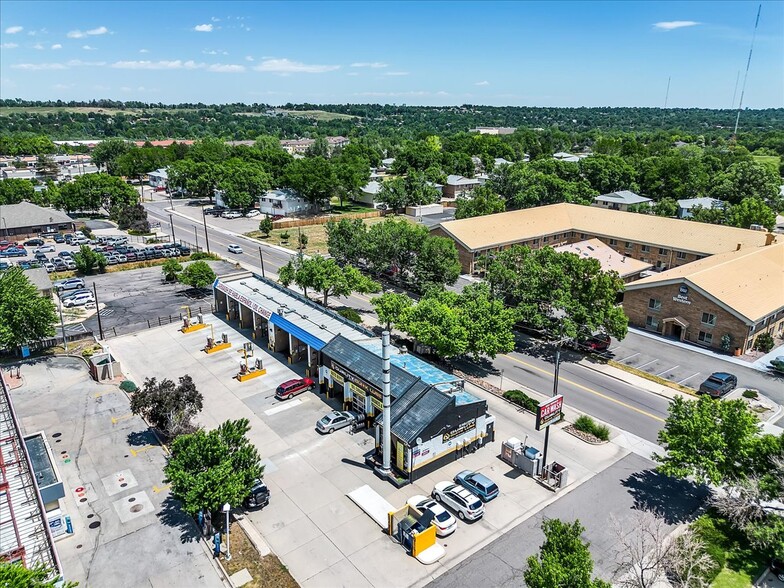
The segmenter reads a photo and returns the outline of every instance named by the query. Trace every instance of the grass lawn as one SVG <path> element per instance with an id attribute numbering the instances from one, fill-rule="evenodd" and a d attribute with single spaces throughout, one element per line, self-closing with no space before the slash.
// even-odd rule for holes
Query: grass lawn
<path id="1" fill-rule="evenodd" d="M 768 562 L 767 555 L 749 546 L 746 537 L 730 525 L 728 521 L 710 509 L 706 514 L 702 516 L 693 524 L 693 528 L 701 540 L 705 543 L 706 549 L 711 556 L 720 566 L 723 561 L 723 567 L 711 584 L 712 588 L 748 588 L 764 570 Z"/>
<path id="2" fill-rule="evenodd" d="M 754 161 L 760 163 L 765 164 L 769 166 L 778 174 L 779 170 L 780 160 L 780 156 L 758 155 L 753 155 Z"/>
<path id="3" fill-rule="evenodd" d="M 299 117 L 312 118 L 318 121 L 327 121 L 339 119 L 346 120 L 359 118 L 357 116 L 319 110 L 281 110 L 290 116 L 295 116 Z"/>

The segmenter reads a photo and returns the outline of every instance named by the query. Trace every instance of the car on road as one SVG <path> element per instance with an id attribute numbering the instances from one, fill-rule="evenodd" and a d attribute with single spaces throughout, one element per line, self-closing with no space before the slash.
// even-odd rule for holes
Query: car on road
<path id="1" fill-rule="evenodd" d="M 74 289 L 85 288 L 85 283 L 83 279 L 79 278 L 71 278 L 56 282 L 54 285 L 58 291 L 63 290 L 72 290 Z"/>
<path id="2" fill-rule="evenodd" d="M 601 333 L 599 333 L 577 344 L 578 347 L 586 351 L 595 352 L 603 352 L 608 350 L 611 345 L 611 339 L 609 335 Z"/>
<path id="3" fill-rule="evenodd" d="M 63 302 L 63 306 L 68 307 L 81 306 L 91 302 L 95 301 L 94 297 L 92 293 L 88 291 L 88 292 L 79 294 L 75 296 L 67 298 Z"/>
<path id="4" fill-rule="evenodd" d="M 238 211 L 226 211 L 221 214 L 221 217 L 227 219 L 233 219 L 240 218 L 244 215 Z"/>
<path id="5" fill-rule="evenodd" d="M 48 245 L 43 245 L 39 247 L 35 250 L 35 253 L 51 253 L 56 251 L 55 246 L 51 244 L 46 244 Z"/>
<path id="6" fill-rule="evenodd" d="M 227 248 L 230 253 L 238 254 L 242 254 L 243 250 L 239 245 L 235 244 L 229 244 Z"/>
<path id="7" fill-rule="evenodd" d="M 261 508 L 269 504 L 270 492 L 265 483 L 261 480 L 256 479 L 247 497 L 244 499 L 243 504 L 247 509 L 256 508 Z"/>
<path id="8" fill-rule="evenodd" d="M 253 209 L 249 211 L 245 214 L 246 219 L 247 218 L 252 218 L 260 215 L 261 214 L 259 210 L 257 209 Z"/>
<path id="9" fill-rule="evenodd" d="M 275 397 L 280 400 L 285 400 L 307 391 L 311 391 L 314 387 L 315 383 L 311 378 L 303 378 L 301 379 L 291 379 L 280 384 L 276 389 Z"/>
<path id="10" fill-rule="evenodd" d="M 455 531 L 457 527 L 457 521 L 452 514 L 447 511 L 443 506 L 431 498 L 421 495 L 415 495 L 408 499 L 407 503 L 424 514 L 426 511 L 432 514 L 432 521 L 436 528 L 436 534 L 440 537 L 444 537 L 449 535 Z"/>
<path id="11" fill-rule="evenodd" d="M 488 502 L 498 496 L 499 490 L 496 484 L 486 476 L 480 473 L 469 470 L 463 470 L 454 477 L 454 482 L 461 485 L 480 498 L 484 502 Z"/>
<path id="12" fill-rule="evenodd" d="M 24 242 L 24 246 L 31 247 L 39 247 L 44 245 L 44 240 L 39 238 L 33 238 L 35 239 L 30 239 Z"/>
<path id="13" fill-rule="evenodd" d="M 214 207 L 208 208 L 203 211 L 205 215 L 208 215 L 219 216 L 226 210 L 225 207 L 220 206 L 216 206 Z"/>
<path id="14" fill-rule="evenodd" d="M 0 271 L 4 271 L 10 269 L 8 268 L 12 267 L 12 264 L 8 262 L 0 262 Z"/>
<path id="15" fill-rule="evenodd" d="M 333 410 L 317 421 L 316 428 L 320 433 L 331 433 L 339 429 L 352 425 L 358 419 L 354 413 L 347 411 L 341 411 Z"/>
<path id="16" fill-rule="evenodd" d="M 477 520 L 483 516 L 484 512 L 484 506 L 481 500 L 475 495 L 463 486 L 447 481 L 443 481 L 436 484 L 432 492 L 432 496 L 435 500 L 448 506 L 457 513 L 459 518 L 465 520 Z"/>
<path id="17" fill-rule="evenodd" d="M 715 372 L 699 385 L 698 393 L 702 394 L 706 394 L 714 398 L 719 398 L 734 390 L 737 386 L 737 377 L 731 374 L 724 372 Z"/>

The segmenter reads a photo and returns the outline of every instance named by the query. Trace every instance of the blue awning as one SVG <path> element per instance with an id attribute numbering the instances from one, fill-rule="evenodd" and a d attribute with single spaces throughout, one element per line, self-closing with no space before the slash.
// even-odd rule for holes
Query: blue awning
<path id="1" fill-rule="evenodd" d="M 269 321 L 295 337 L 300 341 L 308 345 L 312 348 L 320 351 L 326 345 L 327 341 L 323 341 L 316 336 L 308 332 L 274 312 L 270 317 Z M 330 339 L 334 336 L 330 333 L 325 331 L 325 333 Z"/>

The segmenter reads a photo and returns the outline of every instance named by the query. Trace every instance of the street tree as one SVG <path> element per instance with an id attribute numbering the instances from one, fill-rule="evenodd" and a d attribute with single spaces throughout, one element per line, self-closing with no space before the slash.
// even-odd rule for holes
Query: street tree
<path id="1" fill-rule="evenodd" d="M 183 159 L 172 163 L 168 168 L 169 186 L 176 189 L 183 190 L 195 198 L 213 200 L 217 181 L 217 173 L 218 165 L 208 162 L 200 162 L 189 159 Z"/>
<path id="2" fill-rule="evenodd" d="M 150 224 L 147 215 L 147 211 L 140 203 L 128 205 L 119 207 L 114 214 L 117 221 L 119 229 L 135 231 L 143 233 L 150 233 Z"/>
<path id="3" fill-rule="evenodd" d="M 246 209 L 251 207 L 271 185 L 270 179 L 261 163 L 250 163 L 234 158 L 219 165 L 217 169 L 217 188 L 223 192 L 224 200 L 230 208 Z"/>
<path id="4" fill-rule="evenodd" d="M 81 245 L 79 251 L 74 254 L 74 263 L 76 264 L 78 271 L 84 275 L 91 275 L 97 270 L 103 272 L 107 264 L 105 256 L 101 253 L 96 252 L 86 245 Z"/>
<path id="5" fill-rule="evenodd" d="M 318 209 L 328 203 L 335 189 L 336 181 L 335 171 L 328 159 L 318 156 L 292 160 L 283 171 L 284 178 L 286 185 L 294 189 Z"/>
<path id="6" fill-rule="evenodd" d="M 420 300 L 417 304 L 405 309 L 401 317 L 398 321 L 398 327 L 420 343 L 431 348 L 436 355 L 443 358 L 451 358 L 465 354 L 468 347 L 468 333 L 462 316 L 457 304 L 458 294 L 447 291 L 436 292 L 432 291 Z"/>
<path id="7" fill-rule="evenodd" d="M 115 159 L 112 168 L 111 175 L 122 176 L 130 178 L 135 178 L 140 181 L 146 174 L 166 166 L 169 162 L 169 152 L 162 148 L 150 147 L 133 148 Z"/>
<path id="8" fill-rule="evenodd" d="M 351 153 L 342 153 L 340 158 L 334 161 L 335 174 L 337 182 L 337 193 L 340 203 L 343 208 L 344 198 L 354 196 L 361 188 L 367 184 L 370 178 L 370 165 L 367 159 L 360 157 L 352 156 Z"/>
<path id="9" fill-rule="evenodd" d="M 516 245 L 497 253 L 487 263 L 486 277 L 493 293 L 520 310 L 520 319 L 534 328 L 546 331 L 550 337 L 576 339 L 590 336 L 600 329 L 620 340 L 626 336 L 628 319 L 616 301 L 617 297 L 623 290 L 623 282 L 616 272 L 604 272 L 598 260 L 580 257 L 568 252 L 560 253 L 549 247 L 533 250 L 525 246 Z M 559 317 L 553 313 L 557 310 Z"/>
<path id="10" fill-rule="evenodd" d="M 781 181 L 776 172 L 768 166 L 751 160 L 737 162 L 731 165 L 724 171 L 719 173 L 714 177 L 710 191 L 712 197 L 737 205 L 748 198 L 757 198 L 767 203 L 779 203 L 781 199 L 779 192 Z"/>
<path id="11" fill-rule="evenodd" d="M 453 285 L 461 274 L 461 267 L 458 252 L 453 241 L 449 238 L 436 236 L 427 236 L 423 242 L 421 248 L 416 257 L 413 273 L 416 287 L 423 292 L 429 288 L 435 286 L 441 287 L 447 285 Z"/>
<path id="12" fill-rule="evenodd" d="M 81 175 L 72 182 L 60 186 L 60 206 L 69 212 L 78 211 L 95 211 L 102 208 L 111 213 L 121 208 L 138 202 L 139 195 L 137 191 L 126 183 L 121 178 L 101 173 Z"/>
<path id="13" fill-rule="evenodd" d="M 32 201 L 35 194 L 35 190 L 31 181 L 26 179 L 11 178 L 0 181 L 0 206 L 5 205 L 16 204 L 25 201 Z"/>
<path id="14" fill-rule="evenodd" d="M 196 162 L 212 164 L 218 164 L 226 160 L 229 156 L 230 148 L 223 139 L 212 137 L 207 137 L 195 142 L 188 151 L 188 158 Z"/>
<path id="15" fill-rule="evenodd" d="M 412 306 L 413 302 L 407 294 L 401 294 L 393 292 L 385 292 L 380 296 L 372 298 L 371 302 L 377 314 L 379 319 L 387 331 L 391 331 L 392 326 L 398 324 L 408 308 Z"/>
<path id="16" fill-rule="evenodd" d="M 654 460 L 659 463 L 658 470 L 665 475 L 681 478 L 691 477 L 703 483 L 720 484 L 744 478 L 748 465 L 753 460 L 759 426 L 759 422 L 742 399 L 717 402 L 706 394 L 695 400 L 686 400 L 679 395 L 670 403 L 669 412 L 663 429 L 659 432 L 658 440 L 667 453 L 654 455 Z"/>
<path id="17" fill-rule="evenodd" d="M 0 563 L 0 586 L 8 588 L 74 588 L 78 586 L 78 582 L 63 582 L 61 578 L 54 575 L 53 571 L 40 564 L 31 567 L 27 567 L 21 563 L 12 563 L 4 561 Z"/>
<path id="18" fill-rule="evenodd" d="M 265 215 L 263 219 L 259 223 L 259 230 L 266 239 L 274 228 L 273 222 L 269 215 Z"/>
<path id="19" fill-rule="evenodd" d="M 330 221 L 326 224 L 327 246 L 329 253 L 339 264 L 349 264 L 356 265 L 365 255 L 365 249 L 367 242 L 367 228 L 362 219 L 353 219 L 341 218 L 338 222 Z"/>
<path id="20" fill-rule="evenodd" d="M 28 278 L 23 270 L 18 267 L 12 267 L 0 274 L 0 348 L 10 350 L 28 342 L 56 335 L 54 325 L 57 320 L 56 308 L 53 302 L 47 297 L 42 296 Z"/>
<path id="21" fill-rule="evenodd" d="M 226 421 L 216 429 L 208 432 L 200 429 L 194 433 L 177 436 L 171 446 L 171 454 L 164 469 L 167 480 L 171 485 L 172 494 L 181 501 L 184 511 L 194 516 L 201 510 L 210 511 L 216 518 L 224 504 L 240 506 L 254 483 L 262 475 L 263 467 L 260 463 L 260 457 L 255 447 L 246 436 L 250 428 L 247 418 L 234 421 Z"/>
<path id="22" fill-rule="evenodd" d="M 367 233 L 364 257 L 370 270 L 376 273 L 381 273 L 391 268 L 395 270 L 395 279 L 399 280 L 410 275 L 413 270 L 415 262 L 425 240 L 429 234 L 426 227 L 403 220 L 386 219 L 370 226 Z"/>
<path id="23" fill-rule="evenodd" d="M 475 189 L 470 197 L 459 197 L 456 203 L 455 218 L 460 219 L 469 218 L 504 212 L 506 208 L 505 200 L 492 190 L 489 186 L 483 185 Z"/>
<path id="24" fill-rule="evenodd" d="M 350 265 L 340 266 L 332 258 L 325 258 L 319 255 L 315 255 L 309 258 L 298 258 L 290 262 L 279 271 L 279 279 L 283 285 L 287 287 L 293 282 L 307 294 L 307 289 L 315 290 L 322 295 L 322 303 L 326 308 L 330 296 L 349 296 L 352 292 L 367 293 L 375 292 L 381 289 L 379 285 L 362 274 L 354 267 Z"/>
<path id="25" fill-rule="evenodd" d="M 151 425 L 171 440 L 181 434 L 193 433 L 196 428 L 192 421 L 203 408 L 203 396 L 197 389 L 191 377 L 187 374 L 180 377 L 177 384 L 168 379 L 164 379 L 159 382 L 154 378 L 147 378 L 142 388 L 132 394 L 130 406 L 132 413 L 141 416 Z"/>
<path id="26" fill-rule="evenodd" d="M 776 214 L 763 200 L 758 197 L 747 197 L 738 204 L 729 206 L 726 215 L 727 224 L 736 227 L 749 229 L 753 224 L 764 226 L 767 230 L 772 231 L 776 224 Z"/>
<path id="27" fill-rule="evenodd" d="M 467 341 L 466 352 L 476 358 L 483 356 L 494 358 L 499 353 L 507 353 L 513 350 L 515 345 L 515 340 L 513 328 L 519 319 L 519 313 L 517 309 L 508 307 L 499 299 L 493 296 L 488 285 L 484 282 L 466 286 L 458 297 L 458 307 L 460 311 L 463 326 L 467 334 Z"/>
<path id="28" fill-rule="evenodd" d="M 183 271 L 183 267 L 176 258 L 172 258 L 166 259 L 161 267 L 162 268 L 162 272 L 166 281 L 171 282 L 177 281 L 179 274 Z"/>
<path id="29" fill-rule="evenodd" d="M 383 183 L 377 197 L 377 201 L 385 205 L 390 210 L 396 212 L 404 208 L 408 201 L 408 196 L 406 190 L 405 182 L 404 178 L 397 177 L 388 180 Z"/>
<path id="30" fill-rule="evenodd" d="M 134 148 L 132 143 L 119 138 L 111 138 L 100 142 L 95 146 L 91 154 L 92 160 L 100 169 L 104 167 L 109 174 L 113 174 L 115 161 L 121 156 Z"/>
<path id="31" fill-rule="evenodd" d="M 594 564 L 586 542 L 581 537 L 585 530 L 578 520 L 570 524 L 557 519 L 547 519 L 542 524 L 545 540 L 538 555 L 527 558 L 527 567 L 522 575 L 528 588 L 611 588 L 609 583 L 597 578 L 592 578 Z"/>
<path id="32" fill-rule="evenodd" d="M 201 289 L 213 284 L 216 278 L 215 273 L 206 261 L 199 260 L 189 263 L 185 269 L 180 273 L 178 278 L 181 283 L 188 285 L 194 288 Z"/>

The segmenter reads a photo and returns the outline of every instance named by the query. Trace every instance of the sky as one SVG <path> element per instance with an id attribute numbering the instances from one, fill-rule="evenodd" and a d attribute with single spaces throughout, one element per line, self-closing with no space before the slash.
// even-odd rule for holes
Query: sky
<path id="1" fill-rule="evenodd" d="M 618 2 L 413 2 L 352 2 L 68 1 L 48 2 L 0 0 L 0 97 L 49 100 L 111 99 L 169 103 L 369 103 L 421 105 L 602 106 L 653 106 L 724 108 L 738 107 L 758 6 L 758 2 Z M 764 1 L 742 104 L 744 108 L 784 107 L 784 2 Z"/>

